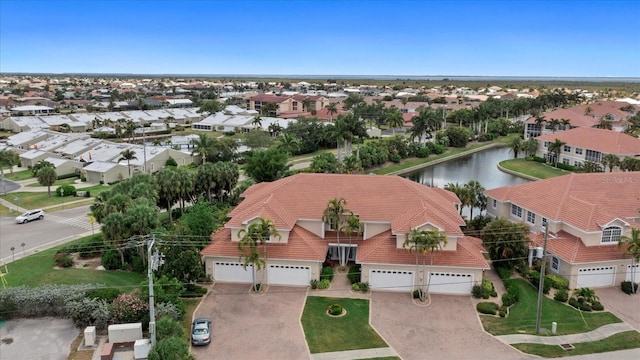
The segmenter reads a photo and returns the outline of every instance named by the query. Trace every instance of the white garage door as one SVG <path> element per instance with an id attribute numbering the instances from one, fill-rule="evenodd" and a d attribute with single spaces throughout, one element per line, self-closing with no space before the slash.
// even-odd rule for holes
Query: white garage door
<path id="1" fill-rule="evenodd" d="M 269 280 L 269 284 L 274 285 L 293 285 L 306 286 L 310 284 L 311 277 L 310 276 L 311 272 L 309 266 L 288 265 L 269 265 L 268 272 Z"/>
<path id="2" fill-rule="evenodd" d="M 369 276 L 369 285 L 372 290 L 391 291 L 400 291 L 409 292 L 413 291 L 414 277 L 414 271 L 378 270 L 371 269 Z"/>
<path id="3" fill-rule="evenodd" d="M 466 295 L 470 294 L 473 286 L 473 274 L 469 273 L 445 273 L 435 272 L 430 274 L 430 279 L 429 292 L 433 293 L 450 294 L 464 294 Z"/>
<path id="4" fill-rule="evenodd" d="M 637 283 L 640 282 L 640 264 L 634 264 L 633 267 L 633 272 L 634 278 L 633 276 L 633 281 Z M 627 268 L 625 281 L 632 281 L 632 265 L 627 265 Z"/>
<path id="5" fill-rule="evenodd" d="M 615 273 L 615 267 L 611 266 L 602 266 L 600 267 L 584 268 L 580 268 L 578 272 L 577 283 L 577 288 L 592 287 L 601 287 L 612 286 L 614 281 Z"/>
<path id="6" fill-rule="evenodd" d="M 243 264 L 234 262 L 214 262 L 214 280 L 219 281 L 229 282 L 248 283 L 252 283 L 253 279 L 252 273 L 253 265 L 248 265 L 245 271 Z"/>

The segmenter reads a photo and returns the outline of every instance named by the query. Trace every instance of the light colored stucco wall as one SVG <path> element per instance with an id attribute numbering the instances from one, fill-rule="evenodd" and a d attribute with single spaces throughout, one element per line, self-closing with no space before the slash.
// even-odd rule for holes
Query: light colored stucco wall
<path id="1" fill-rule="evenodd" d="M 319 280 L 322 268 L 322 262 L 314 261 L 298 261 L 274 259 L 267 259 L 267 263 L 263 270 L 256 271 L 256 281 L 259 283 L 268 283 L 268 265 L 270 264 L 302 266 L 309 266 L 311 269 L 311 279 Z M 205 271 L 206 275 L 212 279 L 216 278 L 215 277 L 213 264 L 218 261 L 225 262 L 235 262 L 242 263 L 241 259 L 238 257 L 222 257 L 204 256 Z"/>
<path id="2" fill-rule="evenodd" d="M 391 227 L 390 223 L 377 223 L 365 222 L 364 225 L 364 230 L 363 237 L 365 240 L 369 238 L 371 238 L 379 234 L 389 230 Z"/>
<path id="3" fill-rule="evenodd" d="M 320 220 L 301 220 L 299 218 L 295 224 L 310 232 L 319 237 L 323 237 L 323 222 Z"/>

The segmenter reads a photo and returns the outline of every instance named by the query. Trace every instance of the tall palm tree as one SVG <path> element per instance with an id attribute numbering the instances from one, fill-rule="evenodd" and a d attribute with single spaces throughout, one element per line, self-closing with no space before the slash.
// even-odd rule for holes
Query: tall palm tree
<path id="1" fill-rule="evenodd" d="M 214 148 L 215 140 L 211 138 L 206 134 L 199 134 L 197 139 L 192 140 L 192 145 L 194 145 L 194 148 L 192 152 L 192 155 L 197 153 L 202 157 L 203 163 L 206 163 L 207 155 L 208 153 L 212 152 L 213 148 Z"/>
<path id="2" fill-rule="evenodd" d="M 278 148 L 289 155 L 293 154 L 296 150 L 297 152 L 300 148 L 300 141 L 294 133 L 283 133 L 279 138 Z"/>
<path id="3" fill-rule="evenodd" d="M 539 145 L 537 140 L 535 138 L 531 137 L 522 143 L 522 150 L 526 155 L 527 156 L 532 156 L 536 154 Z"/>
<path id="4" fill-rule="evenodd" d="M 426 271 L 426 254 L 431 253 L 430 265 L 432 270 L 433 262 L 433 253 L 446 245 L 447 241 L 446 236 L 438 230 L 421 230 L 414 228 L 405 238 L 403 245 L 404 248 L 408 248 L 410 252 L 416 252 L 416 275 L 419 270 L 419 263 L 418 256 L 423 254 L 423 268 L 424 266 L 423 278 L 427 278 L 426 290 L 423 290 L 420 283 L 418 290 L 419 297 L 421 301 L 425 301 L 430 284 L 430 277 Z"/>
<path id="5" fill-rule="evenodd" d="M 523 147 L 524 143 L 519 136 L 511 139 L 508 145 L 508 146 L 513 153 L 514 155 L 514 159 L 518 158 L 518 154 L 522 149 L 523 151 Z"/>
<path id="6" fill-rule="evenodd" d="M 468 204 L 470 207 L 470 219 L 473 219 L 473 211 L 474 207 L 478 207 L 478 208 L 482 207 L 483 200 L 485 188 L 476 180 L 471 180 L 463 186 L 467 189 L 469 199 Z M 483 201 L 486 202 L 486 200 Z"/>
<path id="7" fill-rule="evenodd" d="M 540 135 L 542 132 L 542 128 L 543 126 L 546 122 L 546 120 L 544 116 L 536 116 L 535 119 L 535 123 L 537 128 L 540 132 Z"/>
<path id="8" fill-rule="evenodd" d="M 548 152 L 554 155 L 555 164 L 556 168 L 558 163 L 560 153 L 566 143 L 556 138 L 554 142 L 550 143 L 548 147 Z"/>
<path id="9" fill-rule="evenodd" d="M 302 103 L 303 111 L 308 112 L 310 107 L 311 107 L 312 101 L 309 97 L 305 97 L 302 101 Z"/>
<path id="10" fill-rule="evenodd" d="M 430 274 L 433 270 L 433 258 L 434 252 L 441 250 L 447 243 L 447 239 L 444 233 L 436 229 L 431 229 L 433 230 L 426 231 L 425 236 L 426 248 L 430 255 Z M 431 275 L 427 279 L 427 283 L 426 292 L 429 292 L 430 281 Z"/>
<path id="11" fill-rule="evenodd" d="M 606 167 L 609 167 L 609 172 L 612 172 L 614 168 L 620 165 L 620 158 L 614 154 L 607 154 L 602 157 L 601 162 L 605 169 L 606 171 Z"/>
<path id="12" fill-rule="evenodd" d="M 346 224 L 343 230 L 345 234 L 349 237 L 349 247 L 347 248 L 346 257 L 347 262 L 350 257 L 352 240 L 352 235 L 360 236 L 363 230 L 362 225 L 358 216 L 351 212 L 346 219 Z"/>
<path id="13" fill-rule="evenodd" d="M 333 122 L 333 116 L 337 114 L 338 113 L 337 104 L 337 103 L 332 102 L 325 106 L 330 117 L 330 121 Z"/>
<path id="14" fill-rule="evenodd" d="M 343 198 L 334 198 L 329 201 L 323 215 L 323 222 L 331 229 L 336 232 L 338 246 L 339 262 L 341 267 L 346 266 L 346 260 L 344 248 L 340 244 L 340 234 L 344 228 L 343 216 L 346 211 L 345 205 L 346 207 L 347 201 Z"/>
<path id="15" fill-rule="evenodd" d="M 392 130 L 393 135 L 395 135 L 395 130 L 396 126 L 397 128 L 401 127 L 404 123 L 402 113 L 397 109 L 395 108 L 387 112 L 386 118 L 386 122 L 389 127 L 393 129 Z"/>
<path id="16" fill-rule="evenodd" d="M 471 195 L 468 188 L 463 185 L 461 185 L 457 183 L 449 183 L 444 186 L 444 189 L 453 192 L 459 199 L 461 203 L 459 207 L 459 213 L 462 214 L 463 208 L 471 203 Z"/>
<path id="17" fill-rule="evenodd" d="M 125 160 L 127 161 L 128 170 L 129 174 L 129 178 L 131 178 L 131 172 L 130 161 L 133 160 L 137 160 L 137 157 L 135 156 L 136 152 L 134 150 L 130 149 L 126 149 L 120 153 L 122 155 L 121 156 L 118 160 L 118 162 Z"/>
<path id="18" fill-rule="evenodd" d="M 252 122 L 252 126 L 253 124 L 254 128 L 258 128 L 262 126 L 262 120 L 260 116 L 261 115 L 257 115 L 253 118 Z"/>
<path id="19" fill-rule="evenodd" d="M 552 130 L 552 133 L 556 133 L 555 132 L 560 126 L 562 124 L 560 120 L 558 119 L 553 118 L 548 122 Z"/>
<path id="20" fill-rule="evenodd" d="M 569 130 L 571 127 L 571 123 L 570 119 L 566 119 L 565 118 L 561 119 L 561 123 L 563 131 L 564 130 Z"/>
<path id="21" fill-rule="evenodd" d="M 628 246 L 625 252 L 631 255 L 632 259 L 631 275 L 632 289 L 634 294 L 637 288 L 632 288 L 636 286 L 635 284 L 635 264 L 640 262 L 640 228 L 631 228 L 631 236 L 621 236 L 618 243 L 618 246 L 628 245 Z"/>
<path id="22" fill-rule="evenodd" d="M 253 222 L 246 228 L 241 229 L 238 233 L 240 240 L 238 244 L 238 249 L 243 253 L 241 256 L 245 270 L 248 265 L 252 265 L 253 269 L 252 274 L 253 290 L 257 292 L 256 272 L 263 269 L 267 262 L 267 252 L 266 243 L 273 238 L 279 238 L 280 235 L 272 221 L 259 216 L 258 222 Z M 265 246 L 262 254 L 258 249 L 259 244 Z"/>
<path id="23" fill-rule="evenodd" d="M 602 117 L 596 126 L 597 128 L 611 130 L 613 129 L 613 127 L 610 120 L 608 120 L 604 117 Z"/>

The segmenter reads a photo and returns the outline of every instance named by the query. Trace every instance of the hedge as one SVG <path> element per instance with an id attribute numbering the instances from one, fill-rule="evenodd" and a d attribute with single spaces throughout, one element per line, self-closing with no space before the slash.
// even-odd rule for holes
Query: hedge
<path id="1" fill-rule="evenodd" d="M 476 307 L 478 312 L 482 313 L 483 314 L 496 315 L 500 307 L 499 305 L 493 302 L 479 302 Z"/>

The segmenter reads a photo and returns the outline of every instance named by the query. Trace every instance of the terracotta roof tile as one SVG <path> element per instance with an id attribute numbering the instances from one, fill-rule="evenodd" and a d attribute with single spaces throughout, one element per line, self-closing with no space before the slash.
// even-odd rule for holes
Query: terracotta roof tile
<path id="1" fill-rule="evenodd" d="M 626 248 L 615 245 L 585 246 L 580 238 L 574 236 L 564 231 L 561 231 L 554 235 L 550 234 L 547 243 L 547 249 L 549 253 L 554 254 L 571 263 L 584 263 L 599 262 L 624 259 Z M 536 234 L 530 234 L 530 238 L 536 246 L 544 246 L 544 236 L 541 232 Z"/>
<path id="2" fill-rule="evenodd" d="M 544 180 L 540 180 L 524 184 L 508 186 L 485 191 L 486 196 L 503 202 L 507 201 L 532 211 L 550 220 L 561 221 L 586 231 L 602 231 L 602 226 L 617 218 L 628 221 L 639 216 L 638 211 L 640 207 L 640 172 L 614 172 L 610 173 L 570 174 Z"/>
<path id="3" fill-rule="evenodd" d="M 640 139 L 634 137 L 623 133 L 610 130 L 585 127 L 580 127 L 569 130 L 550 134 L 541 135 L 535 139 L 552 142 L 558 139 L 570 146 L 579 147 L 598 151 L 609 154 L 615 154 L 621 156 L 631 156 L 640 155 Z"/>

